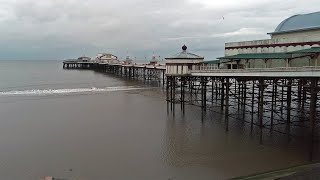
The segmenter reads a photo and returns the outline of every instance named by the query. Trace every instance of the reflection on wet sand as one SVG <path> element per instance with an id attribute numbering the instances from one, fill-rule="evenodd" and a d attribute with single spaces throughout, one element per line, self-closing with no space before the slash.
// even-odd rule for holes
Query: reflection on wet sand
<path id="1" fill-rule="evenodd" d="M 261 133 L 259 128 L 254 128 L 250 131 L 251 126 L 240 121 L 229 121 L 230 130 L 226 133 L 222 114 L 210 112 L 204 113 L 203 121 L 200 120 L 201 114 L 201 109 L 193 106 L 187 106 L 184 116 L 181 110 L 176 110 L 175 114 L 170 111 L 167 119 L 164 146 L 164 155 L 167 164 L 178 167 L 187 167 L 191 166 L 202 167 L 209 167 L 214 169 L 221 174 L 217 177 L 229 178 L 233 177 L 278 169 L 296 165 L 304 164 L 309 162 L 309 147 L 301 146 L 301 142 L 292 140 L 291 142 L 287 142 L 287 136 L 275 133 L 271 133 L 267 130 Z M 263 142 L 260 142 L 262 134 Z"/>

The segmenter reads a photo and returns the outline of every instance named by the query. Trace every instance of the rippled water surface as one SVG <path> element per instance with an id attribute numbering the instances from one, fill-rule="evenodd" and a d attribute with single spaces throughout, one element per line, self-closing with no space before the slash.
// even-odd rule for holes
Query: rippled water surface
<path id="1" fill-rule="evenodd" d="M 177 180 L 200 179 L 208 180 L 217 179 L 223 179 L 282 168 L 309 162 L 309 154 L 306 147 L 293 140 L 288 144 L 285 136 L 264 132 L 264 142 L 260 144 L 259 131 L 255 129 L 251 132 L 246 124 L 235 121 L 230 123 L 230 131 L 226 133 L 223 118 L 220 114 L 209 111 L 202 118 L 202 113 L 197 107 L 187 106 L 186 113 L 182 114 L 178 104 L 174 115 L 168 109 L 163 88 L 137 81 L 124 79 L 87 70 L 63 70 L 61 62 L 57 61 L 0 61 L 0 179 L 20 180 L 30 180 L 39 179 L 45 176 L 51 176 L 70 179 L 88 180 L 123 179 L 142 179 Z"/>

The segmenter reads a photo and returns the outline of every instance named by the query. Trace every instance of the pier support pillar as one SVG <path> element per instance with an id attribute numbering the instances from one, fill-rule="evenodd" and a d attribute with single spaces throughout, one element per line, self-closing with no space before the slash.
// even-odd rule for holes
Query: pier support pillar
<path id="1" fill-rule="evenodd" d="M 173 82 L 172 86 L 172 90 L 173 88 L 172 93 L 172 103 L 173 109 L 172 107 L 173 113 L 174 116 L 175 114 L 175 108 L 176 94 L 176 77 L 174 76 L 172 76 L 172 84 Z"/>
<path id="2" fill-rule="evenodd" d="M 170 101 L 169 96 L 169 81 L 167 77 L 166 82 L 166 101 L 169 102 Z"/>
<path id="3" fill-rule="evenodd" d="M 292 84 L 292 79 L 288 79 L 287 86 L 287 123 L 290 124 L 291 116 L 291 100 Z"/>
<path id="4" fill-rule="evenodd" d="M 264 109 L 263 104 L 264 106 L 264 95 L 265 83 L 263 79 L 260 79 L 259 82 L 259 104 L 258 102 L 259 110 L 259 125 L 261 129 L 263 126 L 263 115 Z"/>
<path id="5" fill-rule="evenodd" d="M 230 85 L 229 78 L 226 78 L 226 84 L 225 82 L 226 86 L 225 99 L 225 119 L 226 127 L 226 131 L 229 131 L 229 93 L 230 89 L 229 91 Z"/>
<path id="6" fill-rule="evenodd" d="M 281 114 L 281 118 L 283 115 L 283 109 L 284 95 L 284 87 L 286 83 L 285 80 L 282 80 L 281 93 L 281 109 L 280 110 Z"/>
<path id="7" fill-rule="evenodd" d="M 277 101 L 277 81 L 279 80 L 275 79 L 273 80 L 272 95 L 271 110 L 271 127 L 273 127 L 274 117 L 274 112 L 276 111 L 277 103 L 276 105 Z"/>
<path id="8" fill-rule="evenodd" d="M 224 83 L 225 79 L 222 78 L 221 81 L 222 81 L 221 92 L 221 112 L 224 108 L 224 105 L 225 93 L 224 94 L 225 82 Z"/>
<path id="9" fill-rule="evenodd" d="M 206 77 L 201 77 L 200 81 L 201 89 L 201 106 L 203 111 L 206 111 L 206 90 L 207 86 Z"/>
<path id="10" fill-rule="evenodd" d="M 258 104 L 259 114 L 259 119 L 260 135 L 260 144 L 262 144 L 263 132 L 263 122 L 264 106 L 263 108 L 264 102 L 264 90 L 266 86 L 265 83 L 264 79 L 260 79 L 259 82 L 259 100 Z"/>
<path id="11" fill-rule="evenodd" d="M 162 73 L 162 77 L 163 87 L 165 84 L 165 71 L 163 69 Z"/>
<path id="12" fill-rule="evenodd" d="M 311 79 L 310 94 L 310 130 L 310 159 L 312 162 L 313 158 L 313 146 L 315 134 L 316 133 L 315 128 L 316 124 L 317 104 L 317 93 L 319 92 L 318 83 L 318 78 L 313 78 Z"/>
<path id="13" fill-rule="evenodd" d="M 251 105 L 251 131 L 253 127 L 254 112 L 254 105 L 255 97 L 254 99 L 255 95 L 255 80 L 253 80 L 252 83 L 252 90 Z"/>
<path id="14" fill-rule="evenodd" d="M 302 103 L 301 101 L 302 105 L 301 104 L 302 107 L 301 108 L 303 112 L 305 108 L 305 105 L 307 97 L 306 98 L 307 92 L 307 87 L 305 86 L 306 82 L 304 79 L 303 83 L 302 88 L 303 86 L 302 95 Z"/>

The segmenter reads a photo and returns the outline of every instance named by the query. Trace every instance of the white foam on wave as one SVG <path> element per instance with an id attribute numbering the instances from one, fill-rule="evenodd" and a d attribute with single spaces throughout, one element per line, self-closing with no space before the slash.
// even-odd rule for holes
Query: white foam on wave
<path id="1" fill-rule="evenodd" d="M 46 95 L 63 94 L 82 93 L 106 92 L 115 91 L 125 91 L 136 90 L 149 89 L 145 87 L 126 86 L 122 86 L 120 87 L 114 87 L 98 88 L 94 87 L 90 88 L 84 88 L 64 89 L 36 89 L 26 90 L 8 91 L 0 92 L 0 96 L 6 96 L 25 95 Z"/>

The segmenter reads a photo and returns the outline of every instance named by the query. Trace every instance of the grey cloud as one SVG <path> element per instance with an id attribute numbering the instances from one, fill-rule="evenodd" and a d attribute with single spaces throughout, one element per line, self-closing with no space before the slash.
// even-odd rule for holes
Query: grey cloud
<path id="1" fill-rule="evenodd" d="M 109 52 L 114 53 L 120 57 L 125 57 L 127 49 L 132 56 L 142 60 L 146 56 L 151 56 L 153 50 L 162 57 L 170 56 L 180 50 L 182 44 L 187 44 L 190 50 L 203 56 L 207 59 L 213 59 L 219 56 L 223 55 L 224 43 L 230 41 L 261 39 L 268 38 L 267 33 L 273 31 L 278 24 L 285 18 L 297 13 L 305 13 L 315 11 L 320 4 L 319 0 L 310 0 L 309 4 L 298 0 L 281 1 L 271 0 L 256 1 L 234 0 L 226 2 L 222 1 L 218 2 L 207 0 L 200 1 L 190 0 L 156 0 L 152 1 L 142 0 L 48 0 L 44 1 L 32 0 L 18 0 L 14 1 L 0 0 L 1 5 L 0 10 L 0 48 L 0 59 L 10 58 L 15 59 L 59 59 L 76 57 L 84 54 L 92 56 L 99 52 Z"/>

